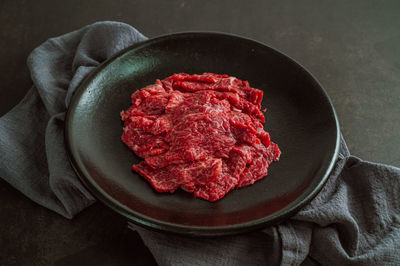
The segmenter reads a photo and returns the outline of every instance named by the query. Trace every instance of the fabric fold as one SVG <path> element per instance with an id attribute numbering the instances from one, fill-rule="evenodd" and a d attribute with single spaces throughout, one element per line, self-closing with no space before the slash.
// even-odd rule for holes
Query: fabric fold
<path id="1" fill-rule="evenodd" d="M 0 118 L 0 176 L 31 199 L 40 204 L 68 218 L 72 217 L 95 201 L 93 197 L 77 178 L 69 163 L 64 141 L 64 119 L 69 104 L 75 90 L 86 76 L 102 62 L 124 48 L 146 39 L 142 34 L 127 24 L 115 22 L 99 22 L 55 38 L 50 39 L 32 51 L 28 58 L 27 63 L 32 78 L 33 86 L 22 101 L 8 113 Z"/>

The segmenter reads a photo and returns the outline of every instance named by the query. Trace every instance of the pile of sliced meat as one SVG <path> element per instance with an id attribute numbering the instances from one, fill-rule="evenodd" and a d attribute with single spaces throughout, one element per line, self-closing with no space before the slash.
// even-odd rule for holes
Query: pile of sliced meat
<path id="1" fill-rule="evenodd" d="M 268 167 L 272 161 L 277 161 L 280 155 L 280 151 L 277 145 L 270 141 L 270 135 L 262 128 L 265 120 L 261 107 L 263 91 L 250 87 L 249 82 L 225 75 L 206 73 L 199 75 L 192 75 L 181 73 L 166 78 L 133 93 L 131 97 L 132 105 L 128 110 L 120 112 L 124 124 L 122 140 L 133 152 L 144 159 L 140 164 L 133 164 L 132 169 L 147 179 L 158 192 L 173 192 L 179 188 L 192 193 L 196 196 L 211 201 L 215 201 L 223 197 L 228 192 L 234 188 L 247 186 L 266 176 Z"/>

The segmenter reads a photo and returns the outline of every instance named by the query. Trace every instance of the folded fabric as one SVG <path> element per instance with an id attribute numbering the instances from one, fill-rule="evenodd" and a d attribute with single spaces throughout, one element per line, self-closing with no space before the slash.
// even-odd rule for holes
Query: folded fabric
<path id="1" fill-rule="evenodd" d="M 385 165 L 366 162 L 350 155 L 342 138 L 339 158 L 326 184 L 320 193 L 305 207 L 294 216 L 282 223 L 264 230 L 236 236 L 203 239 L 189 238 L 150 231 L 131 224 L 131 228 L 138 231 L 160 265 L 298 265 L 309 255 L 324 265 L 400 265 L 400 256 L 396 253 L 400 248 L 400 169 Z M 81 29 L 47 41 L 32 52 L 28 59 L 33 85 L 23 100 L 7 114 L 0 118 L 0 176 L 17 189 L 36 202 L 68 218 L 72 217 L 95 201 L 93 197 L 80 182 L 68 162 L 63 136 L 65 113 L 75 90 L 86 75 L 102 62 L 117 52 L 133 44 L 147 39 L 130 25 L 114 22 L 100 22 L 85 27 Z"/>

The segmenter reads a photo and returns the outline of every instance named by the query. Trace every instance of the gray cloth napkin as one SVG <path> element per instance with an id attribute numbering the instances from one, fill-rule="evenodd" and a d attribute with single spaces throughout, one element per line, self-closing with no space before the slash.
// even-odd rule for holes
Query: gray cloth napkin
<path id="1" fill-rule="evenodd" d="M 342 138 L 339 159 L 326 185 L 313 201 L 291 218 L 283 223 L 263 230 L 242 235 L 209 239 L 194 239 L 150 231 L 134 225 L 129 226 L 138 232 L 160 265 L 299 265 L 308 255 L 325 265 L 400 265 L 400 257 L 397 251 L 400 250 L 400 169 L 390 166 L 363 161 L 350 155 L 345 143 Z M 77 213 L 95 201 L 93 197 L 79 181 L 69 164 L 64 147 L 63 132 L 65 113 L 75 89 L 86 75 L 102 62 L 123 48 L 146 39 L 143 35 L 129 25 L 113 22 L 100 22 L 47 41 L 32 52 L 28 59 L 28 64 L 33 82 L 33 86 L 21 102 L 7 114 L 0 118 L 0 176 L 17 189 L 36 202 L 70 219 Z"/>

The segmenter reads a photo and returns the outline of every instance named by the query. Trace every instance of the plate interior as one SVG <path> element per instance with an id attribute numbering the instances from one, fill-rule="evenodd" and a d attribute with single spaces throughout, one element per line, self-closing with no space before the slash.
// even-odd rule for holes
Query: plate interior
<path id="1" fill-rule="evenodd" d="M 302 67 L 286 56 L 258 42 L 230 35 L 211 33 L 186 33 L 161 37 L 133 46 L 99 67 L 78 89 L 71 104 L 66 123 L 66 140 L 72 164 L 83 181 L 98 198 L 134 222 L 152 228 L 185 234 L 204 235 L 233 234 L 277 222 L 292 214 L 312 197 L 322 186 L 336 158 L 339 135 L 337 119 L 331 102 L 317 81 Z M 267 177 L 251 186 L 229 192 L 223 199 L 213 203 L 195 198 L 189 193 L 178 191 L 172 194 L 156 192 L 146 180 L 131 170 L 131 165 L 142 161 L 121 142 L 122 126 L 119 113 L 130 106 L 130 96 L 134 91 L 179 71 L 192 74 L 204 72 L 224 73 L 250 82 L 250 86 L 263 90 L 264 96 L 262 108 L 267 108 L 265 128 L 282 151 L 280 161 L 272 163 Z"/>

